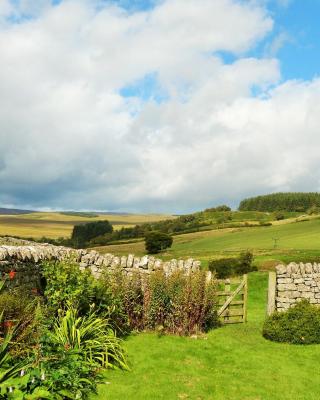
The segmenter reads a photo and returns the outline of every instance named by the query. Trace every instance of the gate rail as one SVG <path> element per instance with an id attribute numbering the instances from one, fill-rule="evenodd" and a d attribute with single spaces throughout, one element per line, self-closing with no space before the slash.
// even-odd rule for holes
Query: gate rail
<path id="1" fill-rule="evenodd" d="M 246 274 L 238 280 L 228 279 L 222 280 L 218 280 L 218 286 L 220 290 L 217 292 L 218 300 L 218 315 L 221 319 L 223 324 L 228 324 L 243 323 L 247 322 L 247 307 L 248 285 L 248 280 Z"/>

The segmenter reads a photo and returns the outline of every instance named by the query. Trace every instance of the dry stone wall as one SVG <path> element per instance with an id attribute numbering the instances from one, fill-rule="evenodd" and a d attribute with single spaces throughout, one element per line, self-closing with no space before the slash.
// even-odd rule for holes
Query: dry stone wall
<path id="1" fill-rule="evenodd" d="M 16 246 L 10 246 L 6 245 L 0 246 L 0 271 L 2 278 L 6 278 L 16 285 L 28 284 L 29 286 L 38 287 L 40 283 L 41 275 L 40 268 L 41 262 L 45 261 L 56 260 L 60 261 L 71 258 L 78 263 L 80 270 L 90 270 L 95 278 L 99 278 L 103 271 L 112 271 L 121 268 L 124 273 L 131 274 L 138 271 L 143 274 L 149 274 L 157 270 L 162 270 L 168 275 L 178 270 L 182 270 L 186 273 L 190 273 L 199 270 L 201 263 L 191 258 L 184 260 L 171 260 L 165 262 L 158 258 L 146 255 L 142 257 L 137 257 L 132 254 L 125 256 L 119 257 L 112 254 L 101 254 L 95 251 L 84 250 L 82 249 L 78 250 L 45 244 L 40 245 Z"/>
<path id="2" fill-rule="evenodd" d="M 278 265 L 276 268 L 276 311 L 284 311 L 303 299 L 308 299 L 311 304 L 315 304 L 320 306 L 320 264 L 314 263 L 315 264 L 307 263 L 291 263 L 287 265 Z"/>

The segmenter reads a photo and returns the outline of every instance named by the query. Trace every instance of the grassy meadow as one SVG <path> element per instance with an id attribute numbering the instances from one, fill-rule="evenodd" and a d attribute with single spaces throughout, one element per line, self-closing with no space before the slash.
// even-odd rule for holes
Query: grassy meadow
<path id="1" fill-rule="evenodd" d="M 316 378 L 318 361 L 320 356 L 320 346 L 314 345 L 307 346 L 280 344 L 267 341 L 261 335 L 262 325 L 265 317 L 267 290 L 267 273 L 259 272 L 249 274 L 248 323 L 226 326 L 213 330 L 206 335 L 197 339 L 184 337 L 162 336 L 147 333 L 130 336 L 124 343 L 127 351 L 131 368 L 131 372 L 111 371 L 105 374 L 105 384 L 100 386 L 99 394 L 91 399 L 128 400 L 142 400 L 146 399 L 165 400 L 185 399 L 195 400 L 315 400 L 319 398 L 320 380 Z"/>
<path id="2" fill-rule="evenodd" d="M 268 267 L 268 265 L 273 266 L 276 261 L 300 261 L 316 259 L 320 259 L 320 218 L 312 218 L 305 221 L 296 222 L 296 219 L 287 220 L 275 222 L 272 226 L 243 228 L 230 228 L 215 230 L 198 232 L 174 236 L 173 246 L 159 256 L 164 259 L 192 257 L 201 260 L 205 266 L 209 259 L 235 255 L 244 250 L 252 250 L 258 265 Z M 121 255 L 131 253 L 141 255 L 145 253 L 144 245 L 144 241 L 100 247 L 96 250 L 103 252 L 109 252 Z M 275 248 L 275 239 L 277 239 Z"/>
<path id="3" fill-rule="evenodd" d="M 40 238 L 44 236 L 49 238 L 70 237 L 74 225 L 82 223 L 103 220 L 109 220 L 115 229 L 119 229 L 122 227 L 127 227 L 142 223 L 159 221 L 165 219 L 175 218 L 171 215 L 149 214 L 102 214 L 92 217 L 77 215 L 69 215 L 64 213 L 54 212 L 36 212 L 34 213 L 15 215 L 0 215 L 0 236 L 3 235 L 36 238 Z"/>

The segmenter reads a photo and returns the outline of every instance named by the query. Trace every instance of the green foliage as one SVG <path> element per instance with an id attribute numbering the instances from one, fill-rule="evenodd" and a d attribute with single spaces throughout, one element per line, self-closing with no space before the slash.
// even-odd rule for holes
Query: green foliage
<path id="1" fill-rule="evenodd" d="M 308 209 L 307 212 L 309 215 L 320 214 L 320 206 L 313 205 L 313 206 Z"/>
<path id="2" fill-rule="evenodd" d="M 298 192 L 290 192 L 286 193 L 277 193 L 254 197 L 246 199 L 240 202 L 239 209 L 241 211 L 264 211 L 273 212 L 277 211 L 300 212 L 305 212 L 313 206 L 320 207 L 320 193 L 314 192 L 310 193 Z"/>
<path id="3" fill-rule="evenodd" d="M 310 304 L 307 300 L 303 300 L 291 308 L 284 312 L 276 312 L 267 318 L 263 327 L 263 336 L 268 339 L 273 341 L 297 344 L 309 344 L 320 343 L 320 309 Z"/>
<path id="4" fill-rule="evenodd" d="M 97 237 L 108 233 L 112 233 L 113 228 L 109 221 L 105 220 L 103 221 L 99 221 L 91 222 L 74 226 L 73 231 L 71 236 L 71 240 L 74 246 L 78 248 L 84 247 L 90 240 Z"/>
<path id="5" fill-rule="evenodd" d="M 206 209 L 205 212 L 227 212 L 231 211 L 231 208 L 229 206 L 225 205 L 220 205 L 220 206 L 209 208 Z"/>
<path id="6" fill-rule="evenodd" d="M 147 252 L 151 254 L 155 254 L 159 252 L 172 246 L 173 240 L 171 236 L 167 234 L 157 231 L 151 231 L 146 234 L 145 239 L 145 247 Z"/>
<path id="7" fill-rule="evenodd" d="M 226 258 L 210 260 L 208 266 L 209 270 L 216 273 L 217 278 L 224 279 L 236 275 L 240 275 L 248 273 L 258 269 L 252 264 L 254 259 L 253 255 L 250 251 L 246 251 L 241 253 L 238 257 L 230 258 Z"/>
<path id="8" fill-rule="evenodd" d="M 277 211 L 279 212 L 275 212 L 274 215 L 274 219 L 278 221 L 281 220 L 285 219 L 285 216 L 283 212 Z"/>
<path id="9" fill-rule="evenodd" d="M 205 271 L 198 271 L 187 276 L 181 272 L 177 272 L 167 277 L 161 270 L 149 275 L 142 278 L 141 274 L 137 273 L 129 277 L 124 274 L 107 274 L 102 281 L 105 288 L 114 305 L 113 314 L 123 317 L 121 321 L 125 321 L 130 330 L 152 330 L 182 335 L 188 335 L 217 326 L 215 282 L 205 283 Z"/>
<path id="10" fill-rule="evenodd" d="M 52 337 L 54 342 L 58 344 L 65 349 L 81 354 L 84 361 L 96 366 L 107 368 L 127 368 L 125 357 L 119 341 L 110 327 L 108 319 L 98 316 L 97 312 L 90 311 L 87 316 L 79 316 L 78 312 L 74 307 L 70 307 L 58 317 L 53 327 Z"/>
<path id="11" fill-rule="evenodd" d="M 79 271 L 79 265 L 70 259 L 57 262 L 44 262 L 42 265 L 42 274 L 46 282 L 44 290 L 44 295 L 48 306 L 55 314 L 59 309 L 63 309 L 70 304 L 79 308 L 82 313 L 88 311 L 93 300 L 94 296 L 94 279 L 89 271 Z"/>
<path id="12" fill-rule="evenodd" d="M 44 325 L 43 334 L 35 349 L 34 354 L 22 362 L 11 357 L 8 349 L 14 333 L 9 332 L 0 346 L 0 399 L 23 399 L 27 400 L 36 399 L 88 399 L 90 394 L 96 391 L 97 384 L 100 380 L 100 368 L 127 368 L 125 356 L 119 341 L 116 337 L 105 318 L 98 317 L 97 313 L 91 311 L 87 316 L 80 316 L 75 308 L 69 308 L 65 312 L 61 311 L 53 326 L 48 330 Z"/>

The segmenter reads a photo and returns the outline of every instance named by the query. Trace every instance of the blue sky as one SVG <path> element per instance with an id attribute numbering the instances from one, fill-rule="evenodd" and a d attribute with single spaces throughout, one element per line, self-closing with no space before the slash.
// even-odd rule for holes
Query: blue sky
<path id="1" fill-rule="evenodd" d="M 312 79 L 320 74 L 320 26 L 319 22 L 320 8 L 320 0 L 291 0 L 288 5 L 282 7 L 274 4 L 269 7 L 275 22 L 274 38 L 280 35 L 286 36 L 283 46 L 279 49 L 277 56 L 281 62 L 281 69 L 284 79 Z"/>
<path id="2" fill-rule="evenodd" d="M 274 28 L 272 32 L 254 48 L 242 56 L 263 57 L 276 57 L 280 63 L 282 81 L 293 80 L 311 80 L 320 75 L 320 25 L 319 21 L 320 9 L 320 0 L 272 0 L 267 3 L 266 7 L 274 21 Z M 139 97 L 144 100 L 154 99 L 156 101 L 162 101 L 166 96 L 159 87 L 156 74 L 150 74 L 145 77 L 132 83 L 121 90 L 121 94 L 128 97 L 135 96 Z M 131 12 L 136 11 L 150 10 L 157 4 L 154 0 L 114 0 L 113 3 L 120 6 Z M 217 52 L 225 63 L 234 63 L 240 55 L 228 52 L 221 51 Z M 105 5 L 113 2 L 106 0 Z"/>
<path id="3" fill-rule="evenodd" d="M 318 151 L 320 147 L 320 23 L 320 0 L 0 0 L 0 206 L 41 209 L 60 209 L 179 213 L 202 209 L 222 203 L 236 207 L 244 197 L 279 191 L 320 191 L 320 165 Z"/>

